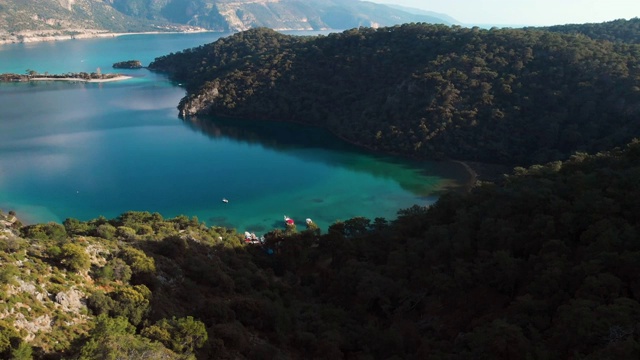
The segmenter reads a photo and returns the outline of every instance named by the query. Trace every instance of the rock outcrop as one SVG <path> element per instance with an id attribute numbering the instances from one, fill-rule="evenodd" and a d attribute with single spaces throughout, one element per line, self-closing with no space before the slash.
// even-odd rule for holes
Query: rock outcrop
<path id="1" fill-rule="evenodd" d="M 55 299 L 56 303 L 60 304 L 64 310 L 76 312 L 83 307 L 85 307 L 84 293 L 76 289 L 72 289 L 67 291 L 62 291 L 56 294 Z"/>

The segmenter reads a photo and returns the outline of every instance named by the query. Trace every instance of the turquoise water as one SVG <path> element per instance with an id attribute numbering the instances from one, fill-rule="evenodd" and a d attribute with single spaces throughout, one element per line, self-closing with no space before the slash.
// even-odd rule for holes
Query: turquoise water
<path id="1" fill-rule="evenodd" d="M 447 164 L 427 162 L 415 163 L 392 157 L 369 154 L 342 142 L 320 129 L 291 124 L 214 118 L 185 120 L 178 119 L 176 106 L 185 91 L 161 75 L 143 69 L 126 71 L 133 79 L 107 83 L 83 83 L 49 82 L 0 84 L 0 210 L 15 210 L 25 222 L 62 221 L 69 217 L 87 220 L 101 215 L 111 218 L 129 210 L 158 212 L 167 217 L 179 215 L 196 216 L 207 224 L 233 227 L 241 231 L 267 231 L 282 226 L 284 214 L 303 224 L 305 218 L 312 218 L 324 231 L 333 222 L 357 216 L 394 218 L 397 210 L 415 204 L 426 205 L 432 203 L 444 187 L 457 186 L 456 179 L 464 177 L 464 171 Z M 111 63 L 135 58 L 146 64 L 158 56 L 214 41 L 220 34 L 197 34 L 135 35 L 109 38 L 0 46 L 0 72 L 24 73 L 28 69 L 52 73 L 92 71 L 112 72 Z"/>

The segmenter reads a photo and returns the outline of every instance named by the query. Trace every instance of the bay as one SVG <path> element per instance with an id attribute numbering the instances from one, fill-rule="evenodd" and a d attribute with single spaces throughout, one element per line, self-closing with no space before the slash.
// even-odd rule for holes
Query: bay
<path id="1" fill-rule="evenodd" d="M 464 168 L 447 163 L 409 161 L 395 157 L 369 153 L 343 142 L 321 129 L 286 123 L 213 118 L 179 119 L 176 107 L 185 90 L 161 74 L 141 70 L 117 70 L 134 78 L 124 81 L 104 83 L 54 82 L 4 83 L 0 87 L 0 209 L 16 211 L 21 219 L 29 223 L 53 221 L 60 222 L 69 217 L 87 220 L 102 215 L 110 219 L 128 210 L 158 212 L 167 218 L 179 215 L 196 216 L 208 225 L 228 226 L 243 231 L 264 232 L 283 225 L 283 214 L 301 222 L 310 217 L 324 230 L 333 222 L 357 216 L 395 218 L 397 210 L 417 204 L 423 206 L 433 203 L 442 191 L 460 186 L 466 179 Z M 112 71 L 111 64 L 136 58 L 146 65 L 156 57 L 211 42 L 224 35 L 213 33 L 133 35 L 106 38 L 23 44 L 0 45 L 0 72 L 24 73 L 28 70 L 51 73 Z"/>

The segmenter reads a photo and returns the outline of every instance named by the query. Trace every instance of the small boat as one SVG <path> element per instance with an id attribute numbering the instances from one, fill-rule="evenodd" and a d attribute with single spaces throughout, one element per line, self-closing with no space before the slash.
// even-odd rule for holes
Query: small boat
<path id="1" fill-rule="evenodd" d="M 306 221 L 307 225 L 309 225 L 313 223 L 311 219 L 309 218 L 307 218 Z"/>
<path id="2" fill-rule="evenodd" d="M 257 237 L 255 233 L 250 233 L 247 231 L 246 230 L 244 234 L 245 242 L 246 243 L 256 244 L 260 243 L 260 241 L 258 237 Z"/>
<path id="3" fill-rule="evenodd" d="M 222 202 L 227 203 L 229 202 L 229 200 L 225 198 L 224 199 L 223 197 Z"/>
<path id="4" fill-rule="evenodd" d="M 294 222 L 294 220 L 290 218 L 285 215 L 284 216 L 284 220 L 286 225 L 291 226 L 295 225 Z"/>

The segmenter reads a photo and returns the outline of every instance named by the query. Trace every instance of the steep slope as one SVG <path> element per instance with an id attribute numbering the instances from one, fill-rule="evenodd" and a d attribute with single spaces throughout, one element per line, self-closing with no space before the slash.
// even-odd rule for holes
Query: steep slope
<path id="1" fill-rule="evenodd" d="M 265 29 L 253 30 L 222 39 L 213 44 L 156 59 L 149 68 L 165 71 L 187 85 L 188 95 L 178 105 L 183 116 L 211 114 L 222 116 L 259 118 L 296 121 L 323 126 L 350 141 L 369 148 L 421 158 L 448 157 L 514 164 L 529 164 L 562 159 L 577 151 L 597 151 L 620 145 L 640 134 L 640 46 L 595 41 L 583 36 L 508 29 L 483 30 L 422 24 L 408 24 L 380 29 L 361 28 L 314 38 L 285 36 Z"/>
<path id="2" fill-rule="evenodd" d="M 398 5 L 385 3 L 384 5 L 410 13 L 414 14 L 431 16 L 446 21 L 445 24 L 457 25 L 461 25 L 461 22 L 446 14 L 430 11 L 409 7 Z"/>
<path id="3" fill-rule="evenodd" d="M 361 26 L 384 26 L 408 22 L 424 22 L 447 23 L 447 21 L 436 16 L 413 14 L 381 5 L 354 0 L 161 0 L 5 0 L 0 3 L 0 41 L 20 41 L 27 37 L 82 34 L 86 33 L 148 31 L 183 31 L 197 29 L 232 32 L 261 26 L 284 30 L 304 30 L 343 29 Z"/>
<path id="4" fill-rule="evenodd" d="M 19 40 L 25 37 L 36 36 L 46 36 L 102 32 L 155 31 L 160 30 L 164 22 L 154 25 L 147 21 L 141 21 L 122 14 L 107 3 L 101 1 L 89 0 L 8 0 L 0 3 L 0 39 L 15 39 Z"/>
<path id="5" fill-rule="evenodd" d="M 194 355 L 199 359 L 352 359 L 356 358 L 449 359 L 568 359 L 637 359 L 640 355 L 640 243 L 638 235 L 640 231 L 640 141 L 634 141 L 624 147 L 594 155 L 576 154 L 567 161 L 516 169 L 500 186 L 484 183 L 468 194 L 449 194 L 429 208 L 417 207 L 401 210 L 397 220 L 355 218 L 332 225 L 326 235 L 311 227 L 303 231 L 277 229 L 265 235 L 265 245 L 242 245 L 237 233 L 218 227 L 210 227 L 183 216 L 171 219 L 145 212 L 129 212 L 110 220 L 102 218 L 84 222 L 68 218 L 63 225 L 51 223 L 21 227 L 0 213 L 0 229 L 9 225 L 11 234 L 0 236 L 0 358 L 37 347 L 37 359 L 68 358 L 141 358 L 190 359 Z"/>
<path id="6" fill-rule="evenodd" d="M 418 15 L 376 4 L 357 0 L 197 0 L 179 0 L 155 2 L 151 5 L 143 6 L 139 0 L 114 0 L 114 7 L 131 16 L 145 16 L 149 18 L 163 18 L 169 21 L 223 31 L 239 31 L 257 27 L 268 27 L 273 29 L 292 30 L 344 29 L 362 26 L 384 26 L 408 22 L 424 22 L 447 23 L 447 21 L 432 15 Z"/>

